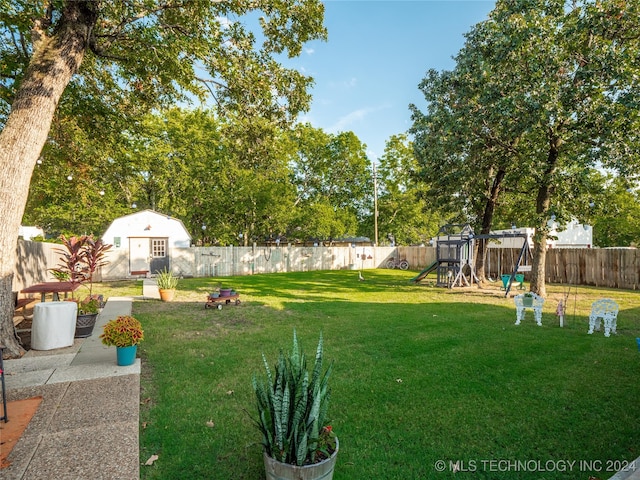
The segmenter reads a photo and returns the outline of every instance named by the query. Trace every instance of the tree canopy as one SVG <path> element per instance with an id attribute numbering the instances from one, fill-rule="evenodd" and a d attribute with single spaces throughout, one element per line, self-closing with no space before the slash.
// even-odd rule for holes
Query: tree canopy
<path id="1" fill-rule="evenodd" d="M 135 209 L 151 208 L 181 219 L 198 243 L 205 245 L 221 245 L 270 241 L 280 237 L 282 241 L 328 240 L 346 235 L 362 234 L 361 225 L 369 213 L 370 165 L 364 146 L 350 131 L 332 135 L 305 123 L 285 129 L 260 117 L 249 119 L 230 116 L 222 119 L 212 110 L 171 108 L 147 116 L 139 122 L 136 132 L 125 132 L 118 145 L 110 146 L 103 140 L 108 157 L 76 170 L 70 168 L 71 155 L 44 154 L 34 173 L 25 221 L 46 227 L 49 234 L 82 232 L 100 235 L 112 220 Z M 94 152 L 93 141 L 83 136 L 74 143 L 81 152 Z M 67 171 L 73 171 L 72 179 L 68 179 Z M 78 198 L 84 199 L 79 207 Z"/>
<path id="2" fill-rule="evenodd" d="M 24 212 L 32 173 L 45 143 L 55 141 L 49 135 L 54 116 L 58 115 L 65 135 L 80 135 L 76 128 L 90 135 L 102 136 L 106 132 L 133 130 L 143 114 L 155 109 L 211 95 L 223 117 L 229 113 L 246 118 L 260 117 L 277 124 L 288 124 L 309 105 L 311 79 L 297 71 L 285 68 L 277 61 L 280 55 L 297 56 L 306 41 L 327 38 L 323 22 L 323 4 L 318 0 L 229 2 L 214 0 L 132 0 L 120 2 L 93 0 L 52 0 L 46 1 L 0 0 L 0 148 L 0 206 L 5 217 L 0 229 L 0 337 L 12 356 L 20 353 L 11 322 L 12 298 L 11 291 L 18 229 Z M 78 170 L 93 163 L 91 155 L 78 155 Z"/>
<path id="3" fill-rule="evenodd" d="M 486 206 L 494 201 L 493 209 L 510 202 L 509 211 L 519 213 L 521 220 L 536 228 L 531 289 L 544 295 L 544 264 L 548 223 L 553 214 L 559 221 L 583 214 L 583 206 L 598 188 L 592 184 L 595 169 L 606 167 L 627 177 L 637 175 L 640 165 L 637 138 L 639 116 L 637 75 L 640 64 L 639 36 L 635 27 L 640 19 L 639 3 L 610 0 L 567 3 L 563 0 L 535 0 L 527 2 L 499 1 L 487 20 L 475 26 L 467 36 L 465 46 L 457 57 L 455 70 L 444 73 L 431 72 L 422 84 L 427 102 L 427 113 L 423 114 L 414 106 L 414 131 L 416 135 L 416 153 L 432 186 L 460 193 L 467 203 L 483 198 Z M 486 209 L 473 208 L 463 213 L 477 217 Z M 501 187 L 496 197 L 488 194 L 499 179 Z M 434 175 L 441 167 L 445 164 L 443 175 Z M 469 193 L 462 189 L 468 185 L 472 189 Z"/>

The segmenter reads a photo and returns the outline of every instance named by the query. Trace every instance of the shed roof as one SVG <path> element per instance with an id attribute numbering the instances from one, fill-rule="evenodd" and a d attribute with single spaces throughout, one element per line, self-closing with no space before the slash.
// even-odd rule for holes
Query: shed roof
<path id="1" fill-rule="evenodd" d="M 172 231 L 181 230 L 180 233 L 185 235 L 190 239 L 192 238 L 188 231 L 181 220 L 175 217 L 157 212 L 150 209 L 143 210 L 119 217 L 113 220 L 105 232 L 104 237 L 113 228 L 117 226 L 126 228 L 129 237 L 142 237 L 169 236 Z"/>

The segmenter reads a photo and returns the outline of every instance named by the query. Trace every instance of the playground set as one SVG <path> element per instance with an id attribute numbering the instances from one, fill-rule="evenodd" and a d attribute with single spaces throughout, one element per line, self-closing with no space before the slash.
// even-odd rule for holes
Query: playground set
<path id="1" fill-rule="evenodd" d="M 524 278 L 524 272 L 532 270 L 529 261 L 531 255 L 527 233 L 513 232 L 494 233 L 475 235 L 469 224 L 447 224 L 439 229 L 436 244 L 437 260 L 411 279 L 414 284 L 423 280 L 430 273 L 435 271 L 437 275 L 436 285 L 449 288 L 457 287 L 472 286 L 474 282 L 479 282 L 475 272 L 475 265 L 474 254 L 477 241 L 504 240 L 510 238 L 522 239 L 522 245 L 513 269 L 510 273 L 501 275 L 505 296 L 508 296 L 510 290 L 514 284 L 519 284 L 522 289 Z"/>

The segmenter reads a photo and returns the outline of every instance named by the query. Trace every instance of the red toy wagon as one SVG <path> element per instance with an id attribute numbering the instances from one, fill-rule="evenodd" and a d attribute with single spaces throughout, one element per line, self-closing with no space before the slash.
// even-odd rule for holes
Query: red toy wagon
<path id="1" fill-rule="evenodd" d="M 214 296 L 213 294 L 209 294 L 206 301 L 205 305 L 205 309 L 212 308 L 216 308 L 220 311 L 223 307 L 223 305 L 232 305 L 230 304 L 240 305 L 241 302 L 239 298 L 240 296 L 239 294 L 231 291 L 227 291 L 221 290 L 219 296 Z"/>

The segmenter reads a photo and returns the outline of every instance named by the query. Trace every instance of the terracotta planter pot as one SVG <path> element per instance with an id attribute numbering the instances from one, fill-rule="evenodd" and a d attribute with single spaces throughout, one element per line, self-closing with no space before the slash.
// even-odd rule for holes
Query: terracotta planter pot
<path id="1" fill-rule="evenodd" d="M 175 295 L 175 289 L 159 289 L 160 297 L 162 301 L 168 302 L 172 301 Z"/>

